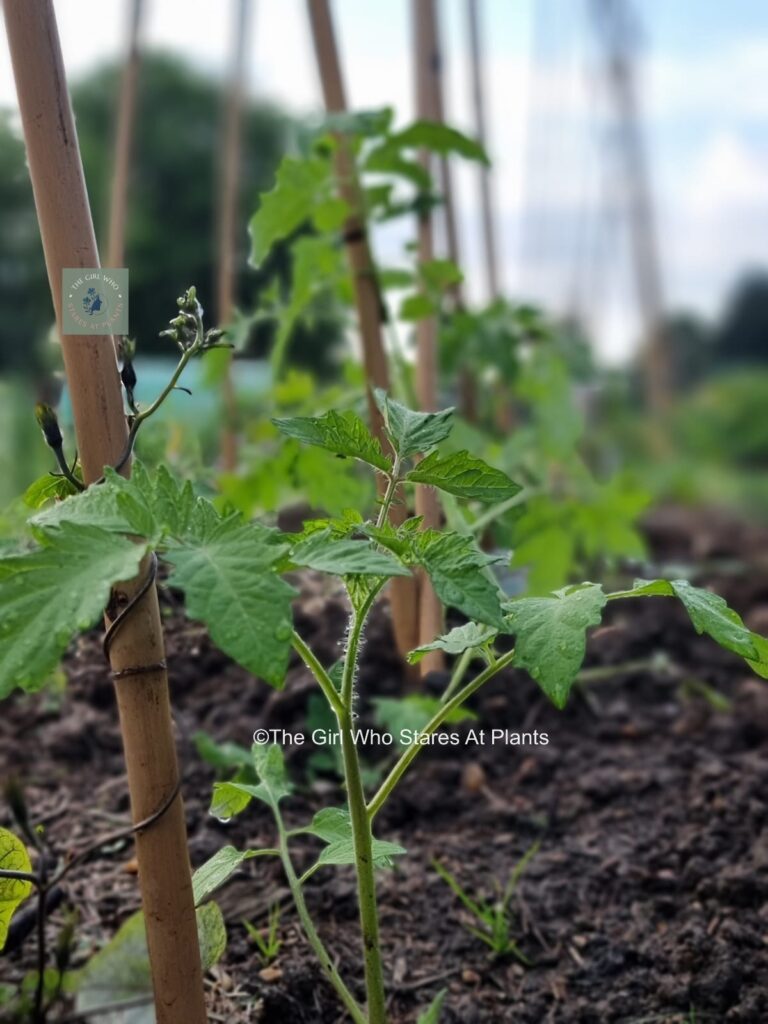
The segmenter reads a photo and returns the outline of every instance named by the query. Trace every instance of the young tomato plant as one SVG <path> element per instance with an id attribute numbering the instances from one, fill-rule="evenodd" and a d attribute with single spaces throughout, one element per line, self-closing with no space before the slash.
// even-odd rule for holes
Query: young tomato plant
<path id="1" fill-rule="evenodd" d="M 156 549 L 171 567 L 170 583 L 184 592 L 188 615 L 205 623 L 221 649 L 272 686 L 282 685 L 293 649 L 310 670 L 336 721 L 346 787 L 346 806 L 324 807 L 306 825 L 287 827 L 282 806 L 292 789 L 278 745 L 256 745 L 251 753 L 257 781 L 217 782 L 210 810 L 222 820 L 243 812 L 254 799 L 267 805 L 275 819 L 276 845 L 260 850 L 223 849 L 196 874 L 197 891 L 208 896 L 251 856 L 274 856 L 281 861 L 304 933 L 351 1019 L 358 1024 L 385 1024 L 387 1017 L 375 874 L 405 852 L 401 846 L 373 835 L 376 817 L 425 744 L 412 743 L 403 749 L 372 797 L 366 800 L 355 725 L 360 654 L 371 610 L 389 579 L 418 571 L 427 573 L 441 601 L 461 613 L 468 621 L 411 653 L 414 662 L 435 648 L 468 660 L 477 655 L 485 665 L 469 682 L 458 678 L 420 730 L 428 739 L 488 681 L 510 666 L 526 669 L 557 707 L 563 707 L 584 659 L 587 629 L 598 624 L 608 601 L 661 596 L 680 599 L 696 629 L 745 659 L 759 675 L 768 676 L 768 641 L 749 630 L 719 596 L 680 580 L 638 580 L 631 589 L 608 593 L 597 583 L 575 584 L 544 597 L 506 599 L 491 570 L 492 560 L 467 533 L 422 529 L 418 517 L 393 526 L 387 512 L 401 489 L 418 484 L 436 487 L 456 498 L 502 502 L 519 491 L 513 480 L 464 450 L 442 454 L 439 448 L 451 432 L 454 412 L 415 413 L 379 391 L 376 398 L 387 430 L 388 452 L 353 411 L 276 420 L 280 433 L 340 458 L 357 460 L 385 479 L 376 515 L 350 509 L 340 518 L 308 522 L 300 534 L 285 534 L 217 508 L 161 468 L 153 475 L 137 464 L 130 481 L 107 469 L 103 483 L 43 509 L 31 519 L 36 550 L 0 562 L 0 597 L 3 677 L 5 685 L 38 686 L 74 632 L 97 617 L 113 583 L 132 573 L 144 550 Z M 311 876 L 336 865 L 353 865 L 357 879 L 366 1003 L 363 1007 L 340 975 L 308 911 L 304 891 Z M 350 615 L 341 670 L 324 666 L 293 626 L 291 605 L 297 593 L 282 576 L 303 567 L 341 577 L 348 593 Z M 294 866 L 291 841 L 308 834 L 323 844 L 317 862 L 300 876 Z M 436 1021 L 442 995 L 423 1018 Z M 44 600 L 49 611 L 32 613 Z"/>

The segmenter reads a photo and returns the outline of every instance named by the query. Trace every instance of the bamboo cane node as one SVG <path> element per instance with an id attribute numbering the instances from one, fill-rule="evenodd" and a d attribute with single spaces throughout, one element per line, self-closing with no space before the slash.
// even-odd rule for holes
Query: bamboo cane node
<path id="1" fill-rule="evenodd" d="M 113 679 L 117 679 L 144 674 L 149 674 L 167 670 L 167 664 L 165 660 L 161 660 L 150 664 L 130 667 L 117 670 L 112 670 Z"/>

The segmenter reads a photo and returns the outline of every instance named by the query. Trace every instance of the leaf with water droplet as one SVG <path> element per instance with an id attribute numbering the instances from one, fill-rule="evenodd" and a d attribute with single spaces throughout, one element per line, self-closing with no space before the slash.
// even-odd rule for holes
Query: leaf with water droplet
<path id="1" fill-rule="evenodd" d="M 607 597 L 599 585 L 588 583 L 559 590 L 549 597 L 518 599 L 505 604 L 506 618 L 506 632 L 514 634 L 516 639 L 514 664 L 527 670 L 555 705 L 562 708 L 566 703 L 571 687 L 584 659 L 587 627 L 599 624 Z"/>

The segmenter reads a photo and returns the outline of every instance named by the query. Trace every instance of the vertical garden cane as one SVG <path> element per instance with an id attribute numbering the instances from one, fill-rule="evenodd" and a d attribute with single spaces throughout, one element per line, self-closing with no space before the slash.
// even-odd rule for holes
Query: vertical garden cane
<path id="1" fill-rule="evenodd" d="M 202 1024 L 206 1018 L 182 801 L 178 793 L 178 774 L 173 737 L 161 623 L 155 586 L 146 586 L 152 562 L 147 560 L 138 579 L 115 588 L 110 608 L 112 620 L 139 594 L 110 645 L 111 668 L 114 673 L 134 822 L 155 818 L 135 835 L 158 1024 Z M 54 14 L 51 0 L 4 0 L 4 12 L 34 194 L 52 297 L 60 328 L 62 267 L 98 267 L 98 256 Z M 105 465 L 116 463 L 126 447 L 127 432 L 113 339 L 108 337 L 61 335 L 62 348 L 85 483 L 100 479 Z"/>
<path id="2" fill-rule="evenodd" d="M 125 230 L 128 200 L 130 166 L 136 115 L 136 99 L 140 60 L 139 40 L 144 0 L 130 0 L 127 53 L 122 78 L 118 108 L 113 173 L 110 200 L 108 244 L 107 249 L 107 266 L 114 268 L 123 266 L 125 257 Z"/>
<path id="3" fill-rule="evenodd" d="M 216 287 L 218 320 L 221 325 L 229 324 L 234 311 L 236 274 L 237 224 L 239 208 L 243 108 L 246 46 L 251 5 L 249 0 L 233 0 L 236 6 L 236 15 L 233 21 L 232 48 L 230 60 L 230 77 L 225 101 L 224 126 L 219 174 Z M 221 456 L 223 469 L 230 473 L 236 468 L 238 448 L 237 431 L 237 402 L 233 378 L 231 353 L 222 351 L 217 356 L 225 362 L 221 383 L 224 412 L 224 423 L 221 435 Z"/>
<path id="4" fill-rule="evenodd" d="M 363 359 L 368 387 L 368 407 L 373 432 L 387 447 L 382 416 L 373 398 L 373 388 L 389 389 L 389 370 L 382 335 L 382 303 L 361 203 L 362 199 L 358 183 L 355 179 L 353 158 L 341 137 L 337 153 L 337 175 L 342 196 L 352 211 L 345 225 L 344 236 L 353 279 L 354 292 L 362 342 Z M 330 113 L 344 112 L 348 108 L 332 18 L 328 0 L 308 0 L 309 19 L 326 109 Z M 404 655 L 418 645 L 418 594 L 414 579 L 397 578 L 389 582 L 393 624 L 398 650 Z M 405 519 L 406 511 L 403 506 L 395 504 L 390 511 L 390 518 L 397 525 Z"/>
<path id="5" fill-rule="evenodd" d="M 439 118 L 436 70 L 438 57 L 434 0 L 412 0 L 414 31 L 414 56 L 417 118 L 434 121 Z M 437 407 L 437 321 L 433 315 L 417 321 L 417 338 L 416 388 L 420 408 L 424 411 L 435 411 Z M 419 606 L 419 644 L 428 644 L 443 631 L 443 619 L 440 603 L 431 585 L 423 576 Z M 416 491 L 416 511 L 424 517 L 424 527 L 437 529 L 440 525 L 440 507 L 437 495 L 433 487 L 419 486 Z M 432 218 L 428 208 L 418 215 L 418 252 L 420 263 L 428 262 L 434 258 Z M 422 674 L 441 669 L 445 663 L 440 651 L 430 651 L 420 662 Z M 431 163 L 428 151 L 422 150 L 419 158 L 428 171 Z"/>

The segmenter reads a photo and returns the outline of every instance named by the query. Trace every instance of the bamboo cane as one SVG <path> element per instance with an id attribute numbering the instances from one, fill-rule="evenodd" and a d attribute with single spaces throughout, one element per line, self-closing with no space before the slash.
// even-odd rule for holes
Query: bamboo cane
<path id="1" fill-rule="evenodd" d="M 479 0 L 467 0 L 468 28 L 470 43 L 472 93 L 475 123 L 475 134 L 482 147 L 487 148 L 487 134 L 485 104 L 485 95 L 482 71 L 482 43 L 479 7 Z M 480 165 L 478 171 L 480 191 L 482 231 L 488 298 L 492 301 L 499 297 L 499 285 L 497 251 L 492 206 L 490 171 L 486 166 Z"/>
<path id="2" fill-rule="evenodd" d="M 55 19 L 51 0 L 4 0 L 4 14 L 48 276 L 59 329 L 61 325 L 61 273 L 63 267 L 98 267 L 99 261 Z M 152 825 L 135 837 L 158 1024 L 203 1024 L 206 1018 L 182 801 L 178 795 Z M 110 648 L 124 746 L 133 820 L 138 823 L 159 811 L 177 789 L 178 779 L 161 624 L 156 591 L 153 585 L 135 606 Z M 113 338 L 60 335 L 85 482 L 92 482 L 101 476 L 104 466 L 115 462 L 125 447 L 127 433 Z M 116 613 L 140 588 L 147 566 L 136 581 L 115 587 L 110 608 Z"/>
<path id="3" fill-rule="evenodd" d="M 137 88 L 140 59 L 139 40 L 142 16 L 143 0 L 131 0 L 129 24 L 129 40 L 127 54 L 122 78 L 118 110 L 113 175 L 110 199 L 109 228 L 107 254 L 107 267 L 117 268 L 124 266 L 125 252 L 125 231 L 129 186 L 130 164 L 134 132 Z"/>
<path id="4" fill-rule="evenodd" d="M 438 82 L 439 52 L 437 42 L 436 10 L 434 0 L 412 0 L 414 31 L 414 51 L 417 117 L 429 120 L 438 120 L 440 113 Z M 416 392 L 422 411 L 434 411 L 437 407 L 438 364 L 437 359 L 437 322 L 434 316 L 418 320 L 417 332 Z M 444 630 L 441 605 L 426 576 L 421 577 L 419 602 L 419 644 L 428 644 Z M 440 507 L 437 495 L 433 487 L 419 486 L 416 492 L 416 513 L 424 516 L 424 528 L 438 528 L 440 524 Z M 434 259 L 433 227 L 431 213 L 427 210 L 420 215 L 418 221 L 418 254 L 421 263 Z M 420 667 L 423 675 L 443 668 L 444 662 L 441 652 L 431 651 L 421 660 Z M 427 170 L 432 169 L 429 152 L 422 150 L 420 160 Z"/>
<path id="5" fill-rule="evenodd" d="M 226 325 L 232 318 L 235 300 L 237 234 L 237 223 L 239 203 L 246 45 L 251 8 L 250 0 L 235 0 L 237 6 L 232 41 L 232 53 L 230 61 L 230 77 L 226 101 L 221 165 L 219 179 L 217 257 L 217 310 L 219 323 Z M 221 437 L 221 454 L 223 468 L 230 473 L 235 469 L 237 461 L 237 408 L 230 355 L 222 352 L 221 357 L 227 360 L 222 382 L 222 395 L 224 406 L 224 426 Z"/>
<path id="6" fill-rule="evenodd" d="M 385 434 L 383 420 L 373 397 L 373 388 L 390 389 L 389 369 L 382 335 L 382 305 L 362 207 L 360 188 L 355 176 L 352 156 L 342 137 L 336 153 L 336 169 L 340 193 L 352 211 L 345 225 L 344 235 L 348 258 L 352 272 L 355 300 L 361 335 L 364 367 L 368 384 L 367 393 L 369 413 L 372 430 L 387 450 L 388 444 Z M 328 0 L 308 0 L 309 19 L 325 105 L 328 112 L 343 112 L 347 110 L 346 96 L 332 18 Z M 417 587 L 413 579 L 397 578 L 390 581 L 390 600 L 395 638 L 399 652 L 404 655 L 418 645 Z M 403 522 L 407 514 L 404 505 L 395 505 L 391 510 L 390 520 L 396 524 Z"/>

